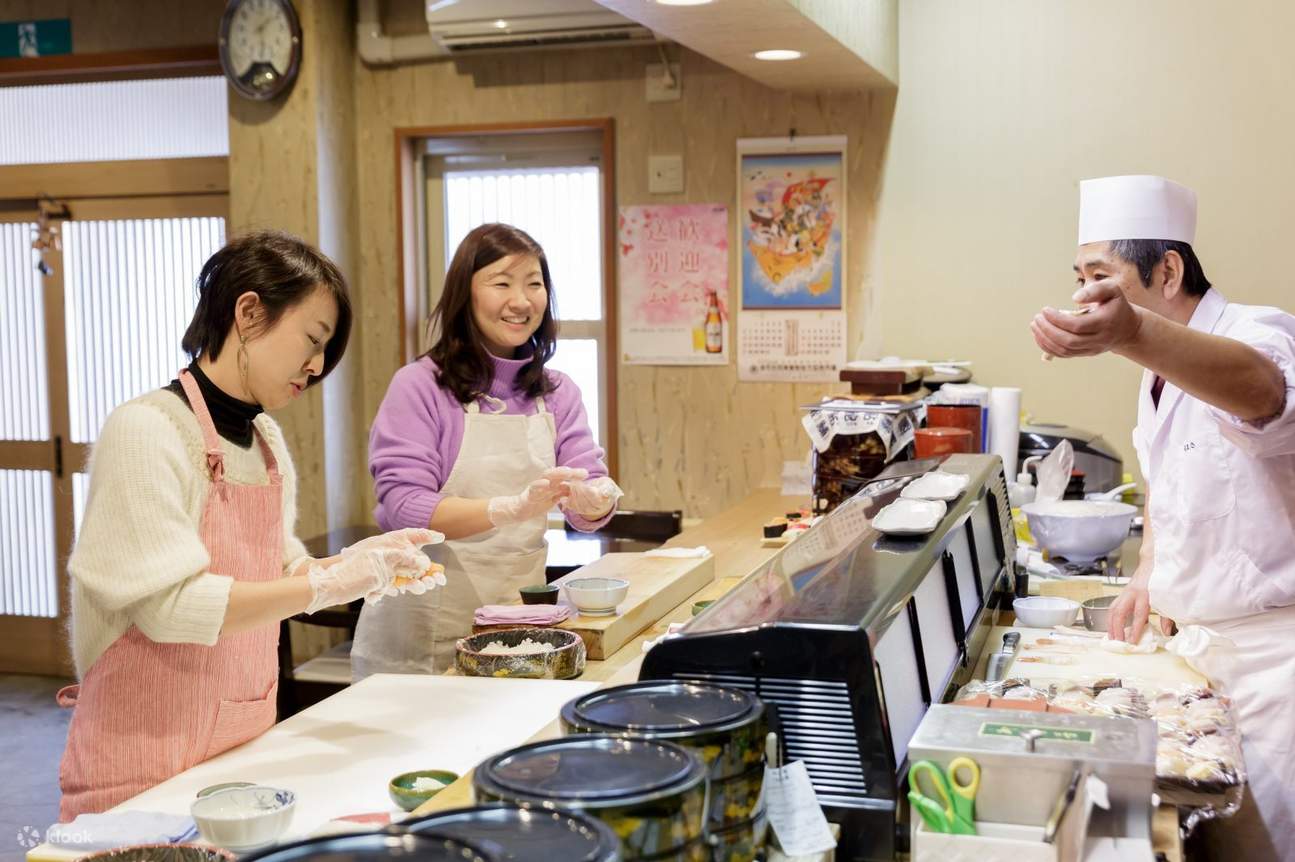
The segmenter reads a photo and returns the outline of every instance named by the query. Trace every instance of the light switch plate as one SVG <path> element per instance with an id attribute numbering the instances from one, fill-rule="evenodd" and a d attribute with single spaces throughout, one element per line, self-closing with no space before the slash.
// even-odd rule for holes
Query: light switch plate
<path id="1" fill-rule="evenodd" d="M 674 101 L 680 99 L 682 87 L 681 68 L 680 63 L 669 63 L 670 77 L 666 76 L 665 65 L 660 63 L 646 65 L 646 101 L 651 102 Z"/>
<path id="2" fill-rule="evenodd" d="M 657 156 L 649 156 L 649 192 L 656 194 L 684 193 L 684 183 L 683 160 L 681 155 L 661 155 Z"/>

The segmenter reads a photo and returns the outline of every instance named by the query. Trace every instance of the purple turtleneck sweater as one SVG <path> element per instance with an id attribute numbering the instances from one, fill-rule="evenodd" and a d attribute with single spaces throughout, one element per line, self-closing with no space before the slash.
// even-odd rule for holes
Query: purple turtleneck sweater
<path id="1" fill-rule="evenodd" d="M 394 376 L 371 427 L 369 442 L 369 463 L 378 502 L 374 515 L 383 531 L 412 527 L 426 528 L 444 495 L 439 492 L 457 460 L 464 433 L 464 408 L 451 391 L 437 384 L 435 363 L 426 356 L 400 369 Z M 608 475 L 603 450 L 593 438 L 578 387 L 568 376 L 550 369 L 546 373 L 556 382 L 556 390 L 544 397 L 546 409 L 554 415 L 556 430 L 555 455 L 557 466 L 587 469 L 590 478 Z M 494 357 L 494 378 L 488 394 L 505 402 L 505 414 L 535 414 L 535 400 L 514 390 L 515 378 L 529 359 L 508 360 Z M 566 512 L 566 520 L 578 530 L 593 531 L 606 523 L 612 515 L 593 523 L 572 512 Z M 522 493 L 527 483 L 519 477 L 515 493 Z"/>

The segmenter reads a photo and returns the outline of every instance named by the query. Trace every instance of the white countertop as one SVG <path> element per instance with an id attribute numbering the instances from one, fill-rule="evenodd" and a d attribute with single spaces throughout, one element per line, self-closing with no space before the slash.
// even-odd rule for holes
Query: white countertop
<path id="1" fill-rule="evenodd" d="M 337 816 L 376 812 L 404 815 L 388 798 L 387 782 L 399 773 L 419 769 L 444 769 L 462 774 L 491 754 L 523 743 L 556 718 L 563 703 L 598 687 L 597 682 L 380 674 L 368 678 L 274 726 L 262 736 L 180 774 L 117 806 L 114 811 L 139 810 L 186 814 L 199 789 L 226 781 L 250 781 L 293 790 L 298 799 L 293 822 L 285 841 L 306 836 Z M 27 853 L 27 862 L 63 862 L 81 855 L 42 844 Z"/>

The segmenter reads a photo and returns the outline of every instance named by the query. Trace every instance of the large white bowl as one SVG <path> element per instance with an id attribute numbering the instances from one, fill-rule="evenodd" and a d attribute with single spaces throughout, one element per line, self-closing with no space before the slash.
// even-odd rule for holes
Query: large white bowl
<path id="1" fill-rule="evenodd" d="M 211 844 L 236 852 L 244 852 L 271 844 L 283 835 L 290 825 L 295 807 L 295 794 L 288 790 L 259 785 L 227 789 L 196 799 L 191 806 L 191 814 L 202 837 Z"/>
<path id="2" fill-rule="evenodd" d="M 1120 547 L 1129 534 L 1131 523 L 1137 512 L 1136 507 L 1124 503 L 1103 501 L 1062 500 L 1028 503 L 1022 507 L 1031 532 L 1040 546 L 1054 556 L 1059 556 L 1075 562 L 1090 562 L 1104 556 Z"/>
<path id="3" fill-rule="evenodd" d="M 565 582 L 564 587 L 568 597 L 581 613 L 587 615 L 609 615 L 614 614 L 618 605 L 625 600 L 629 587 L 629 581 L 617 578 L 587 577 L 575 579 Z"/>
<path id="4" fill-rule="evenodd" d="M 1013 601 L 1013 609 L 1018 623 L 1023 626 L 1041 628 L 1050 628 L 1073 623 L 1080 606 L 1078 602 L 1060 597 L 1034 596 L 1017 598 Z"/>

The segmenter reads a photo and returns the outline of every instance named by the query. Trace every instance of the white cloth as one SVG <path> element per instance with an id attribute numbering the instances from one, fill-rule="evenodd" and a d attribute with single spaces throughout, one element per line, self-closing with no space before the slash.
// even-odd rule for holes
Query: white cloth
<path id="1" fill-rule="evenodd" d="M 157 389 L 114 408 L 105 422 L 91 454 L 89 493 L 77 542 L 68 562 L 72 597 L 72 643 L 78 678 L 133 624 L 155 642 L 215 645 L 224 619 L 232 577 L 207 571 L 211 560 L 198 530 L 212 484 L 202 437 L 196 417 L 184 401 L 170 390 Z M 265 413 L 252 420 L 272 450 L 281 473 L 285 565 L 306 555 L 305 549 L 294 533 L 296 514 L 296 474 L 279 426 Z M 260 486 L 268 481 L 265 461 L 257 444 L 245 450 L 221 438 L 227 482 Z"/>
<path id="2" fill-rule="evenodd" d="M 72 822 L 54 824 L 47 830 L 46 841 L 53 846 L 87 852 L 144 844 L 170 844 L 188 841 L 197 837 L 198 831 L 195 822 L 190 816 L 153 812 L 129 810 L 120 812 L 79 814 Z"/>
<path id="3" fill-rule="evenodd" d="M 1189 626 L 1167 648 L 1185 658 L 1191 666 L 1208 678 L 1212 685 L 1232 699 L 1242 736 L 1242 750 L 1248 777 L 1248 789 L 1259 812 L 1261 823 L 1238 818 L 1235 822 L 1219 821 L 1216 827 L 1223 833 L 1232 858 L 1258 862 L 1275 859 L 1295 862 L 1295 733 L 1295 640 L 1290 637 L 1295 625 L 1295 606 L 1204 627 Z"/>
<path id="4" fill-rule="evenodd" d="M 1191 189 L 1162 177 L 1145 175 L 1107 177 L 1081 181 L 1078 244 L 1127 239 L 1172 240 L 1190 244 L 1194 241 L 1197 217 L 1197 197 Z"/>
<path id="5" fill-rule="evenodd" d="M 1230 304 L 1212 288 L 1201 300 L 1189 324 L 1192 329 L 1241 340 L 1273 359 L 1285 374 L 1287 391 L 1284 413 L 1259 427 L 1238 419 L 1185 394 L 1170 382 L 1165 384 L 1157 410 L 1150 397 L 1152 374 L 1144 374 L 1133 442 L 1151 490 L 1151 517 L 1155 544 L 1155 564 L 1149 587 L 1154 608 L 1182 625 L 1237 619 L 1295 603 L 1295 394 L 1295 317 L 1276 309 Z"/>
<path id="6" fill-rule="evenodd" d="M 711 555 L 710 549 L 706 546 L 689 547 L 658 548 L 652 549 L 643 554 L 647 557 L 680 558 L 688 559 L 693 558 L 700 559 Z"/>
<path id="7" fill-rule="evenodd" d="M 515 601 L 519 587 L 544 583 L 547 546 L 545 541 L 546 517 L 541 514 L 531 519 L 426 548 L 432 560 L 445 566 L 446 586 L 421 596 L 402 595 L 362 609 L 351 654 L 353 679 L 358 680 L 374 673 L 441 673 L 454 666 L 455 640 L 470 634 L 476 608 Z M 441 491 L 444 495 L 479 499 L 514 494 L 556 464 L 556 426 L 541 397 L 534 415 L 482 413 L 475 401 L 466 407 L 463 441 L 452 469 Z"/>
<path id="8" fill-rule="evenodd" d="M 1189 323 L 1191 328 L 1242 341 L 1274 360 L 1286 378 L 1286 403 L 1281 415 L 1259 424 L 1243 421 L 1189 396 L 1166 382 L 1156 409 L 1149 394 L 1153 375 L 1144 373 L 1134 445 L 1151 490 L 1154 566 L 1150 581 L 1151 606 L 1183 627 L 1207 625 L 1176 644 L 1174 650 L 1198 653 L 1190 662 L 1235 701 L 1252 794 L 1268 835 L 1240 829 L 1231 830 L 1237 858 L 1295 860 L 1295 668 L 1295 545 L 1295 318 L 1277 309 L 1230 304 L 1213 288 L 1201 300 Z"/>

